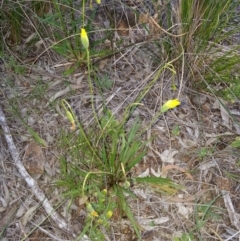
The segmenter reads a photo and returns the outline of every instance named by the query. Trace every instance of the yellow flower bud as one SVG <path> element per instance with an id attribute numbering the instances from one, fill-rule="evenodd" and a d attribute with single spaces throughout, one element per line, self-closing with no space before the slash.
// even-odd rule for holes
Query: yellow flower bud
<path id="1" fill-rule="evenodd" d="M 66 115 L 69 121 L 72 123 L 74 122 L 74 119 L 72 113 L 70 111 L 66 111 Z"/>
<path id="2" fill-rule="evenodd" d="M 164 104 L 161 108 L 161 112 L 163 113 L 170 109 L 172 109 L 179 105 L 180 105 L 181 102 L 177 99 L 172 99 L 174 100 L 169 100 L 166 102 Z"/>
<path id="3" fill-rule="evenodd" d="M 107 189 L 103 189 L 102 192 L 104 195 L 107 195 Z"/>
<path id="4" fill-rule="evenodd" d="M 81 28 L 81 41 L 85 49 L 88 49 L 89 45 L 89 41 L 87 33 L 85 29 L 83 28 Z"/>
<path id="5" fill-rule="evenodd" d="M 128 188 L 131 186 L 130 182 L 129 181 L 125 181 L 123 185 L 123 187 Z"/>
<path id="6" fill-rule="evenodd" d="M 94 211 L 94 210 L 91 204 L 89 202 L 88 204 L 87 202 L 86 207 L 89 212 Z"/>
<path id="7" fill-rule="evenodd" d="M 108 211 L 106 214 L 106 218 L 110 219 L 112 217 L 113 213 L 112 211 Z"/>
<path id="8" fill-rule="evenodd" d="M 101 4 L 101 0 L 97 0 L 95 1 L 99 4 Z"/>
<path id="9" fill-rule="evenodd" d="M 76 126 L 75 127 L 75 123 L 72 113 L 70 111 L 66 111 L 66 115 L 68 119 L 71 123 L 71 127 L 70 128 L 71 130 L 75 130 Z"/>

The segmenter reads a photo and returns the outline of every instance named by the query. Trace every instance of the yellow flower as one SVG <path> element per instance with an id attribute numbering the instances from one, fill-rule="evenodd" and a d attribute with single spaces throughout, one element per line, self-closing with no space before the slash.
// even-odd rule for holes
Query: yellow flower
<path id="1" fill-rule="evenodd" d="M 83 28 L 81 28 L 81 41 L 85 49 L 88 49 L 89 45 L 89 41 L 87 33 L 85 29 Z"/>
<path id="2" fill-rule="evenodd" d="M 87 202 L 86 207 L 91 217 L 98 217 L 99 215 L 98 214 L 94 209 L 90 203 L 88 203 Z"/>
<path id="3" fill-rule="evenodd" d="M 99 4 L 101 4 L 101 0 L 97 0 L 95 1 Z"/>
<path id="4" fill-rule="evenodd" d="M 108 211 L 106 214 L 106 217 L 109 219 L 112 217 L 113 213 L 112 211 Z"/>
<path id="5" fill-rule="evenodd" d="M 172 109 L 178 106 L 178 104 L 179 106 L 181 102 L 177 99 L 172 99 L 174 100 L 169 100 L 166 102 L 164 104 L 161 108 L 161 112 L 163 113 L 170 109 Z"/>
<path id="6" fill-rule="evenodd" d="M 97 212 L 95 211 L 93 211 L 90 213 L 91 217 L 98 217 L 99 216 Z"/>

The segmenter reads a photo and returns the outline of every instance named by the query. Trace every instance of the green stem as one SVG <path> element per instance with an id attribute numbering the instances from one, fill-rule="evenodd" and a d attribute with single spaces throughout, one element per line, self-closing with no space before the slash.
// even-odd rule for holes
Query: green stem
<path id="1" fill-rule="evenodd" d="M 84 26 L 85 16 L 85 0 L 83 0 L 82 9 L 82 14 L 83 18 L 82 23 Z"/>
<path id="2" fill-rule="evenodd" d="M 84 197 L 84 190 L 86 183 L 86 182 L 88 178 L 91 174 L 107 174 L 114 175 L 112 173 L 106 172 L 88 172 L 84 179 L 84 181 L 82 187 L 82 197 Z"/>

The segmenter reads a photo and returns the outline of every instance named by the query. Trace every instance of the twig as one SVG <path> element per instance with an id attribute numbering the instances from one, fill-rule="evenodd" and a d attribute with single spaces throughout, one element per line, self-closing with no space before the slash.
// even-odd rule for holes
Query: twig
<path id="1" fill-rule="evenodd" d="M 7 124 L 5 115 L 4 114 L 1 107 L 0 108 L 0 125 L 1 125 L 8 145 L 9 151 L 19 172 L 30 188 L 32 192 L 35 196 L 42 204 L 46 212 L 58 226 L 61 229 L 74 236 L 76 236 L 73 231 L 71 227 L 66 222 L 54 209 L 48 200 L 44 193 L 39 187 L 37 183 L 28 173 L 22 163 L 20 159 L 19 154 L 15 145 L 13 141 L 13 139 L 10 133 L 10 130 Z"/>
<path id="2" fill-rule="evenodd" d="M 223 199 L 224 199 L 225 206 L 228 212 L 230 220 L 233 226 L 238 230 L 240 230 L 240 225 L 239 214 L 237 213 L 236 212 L 234 208 L 230 197 L 229 192 L 228 192 L 224 190 L 222 190 Z"/>

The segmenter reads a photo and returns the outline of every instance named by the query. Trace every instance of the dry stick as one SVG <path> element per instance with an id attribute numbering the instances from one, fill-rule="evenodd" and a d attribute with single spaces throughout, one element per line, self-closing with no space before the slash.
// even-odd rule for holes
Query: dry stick
<path id="1" fill-rule="evenodd" d="M 0 125 L 1 125 L 8 145 L 10 153 L 19 172 L 28 185 L 31 189 L 32 192 L 35 196 L 42 204 L 47 214 L 53 219 L 60 229 L 61 229 L 75 236 L 73 231 L 72 229 L 66 222 L 54 209 L 46 197 L 44 193 L 39 187 L 37 183 L 28 173 L 22 163 L 19 157 L 19 154 L 11 136 L 9 127 L 6 123 L 6 118 L 3 112 L 1 106 L 0 108 Z"/>
<path id="2" fill-rule="evenodd" d="M 231 223 L 236 229 L 237 230 L 239 231 L 240 229 L 240 222 L 239 217 L 240 215 L 235 211 L 232 201 L 230 197 L 230 195 L 228 191 L 222 190 L 222 193 L 226 209 L 227 209 Z"/>

